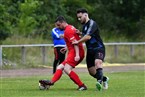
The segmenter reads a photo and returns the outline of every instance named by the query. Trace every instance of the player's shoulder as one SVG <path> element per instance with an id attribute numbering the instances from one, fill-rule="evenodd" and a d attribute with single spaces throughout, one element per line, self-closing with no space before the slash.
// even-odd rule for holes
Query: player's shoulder
<path id="1" fill-rule="evenodd" d="M 95 20 L 91 19 L 90 20 L 90 24 L 97 25 L 97 22 Z"/>
<path id="2" fill-rule="evenodd" d="M 76 30 L 76 29 L 73 25 L 69 25 L 66 27 L 66 31 L 72 31 Z"/>
<path id="3" fill-rule="evenodd" d="M 97 22 L 92 19 L 90 19 L 89 23 L 92 24 L 97 24 L 95 23 Z"/>
<path id="4" fill-rule="evenodd" d="M 52 31 L 54 33 L 55 33 L 62 31 L 58 28 L 53 28 Z"/>
<path id="5" fill-rule="evenodd" d="M 57 30 L 60 31 L 60 29 L 56 27 L 54 28 L 53 29 L 53 30 Z"/>

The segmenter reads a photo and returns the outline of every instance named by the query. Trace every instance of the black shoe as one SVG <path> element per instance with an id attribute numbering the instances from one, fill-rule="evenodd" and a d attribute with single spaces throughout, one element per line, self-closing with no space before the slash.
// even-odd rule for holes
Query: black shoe
<path id="1" fill-rule="evenodd" d="M 49 85 L 50 86 L 54 84 L 55 83 L 50 82 L 52 81 L 46 80 L 39 80 L 39 84 L 40 83 L 45 86 L 45 85 Z"/>
<path id="2" fill-rule="evenodd" d="M 81 86 L 79 86 L 77 90 L 81 91 L 86 90 L 87 90 L 87 88 L 84 84 Z"/>

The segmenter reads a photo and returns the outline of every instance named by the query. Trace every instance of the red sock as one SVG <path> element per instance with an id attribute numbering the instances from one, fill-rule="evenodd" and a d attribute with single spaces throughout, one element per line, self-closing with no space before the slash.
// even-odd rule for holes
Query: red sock
<path id="1" fill-rule="evenodd" d="M 51 81 L 54 83 L 60 79 L 62 74 L 62 70 L 61 69 L 57 69 L 55 73 L 54 72 L 54 76 L 53 76 Z"/>
<path id="2" fill-rule="evenodd" d="M 69 75 L 70 79 L 76 84 L 79 86 L 82 86 L 83 84 L 80 79 L 78 75 L 73 71 L 71 71 Z"/>

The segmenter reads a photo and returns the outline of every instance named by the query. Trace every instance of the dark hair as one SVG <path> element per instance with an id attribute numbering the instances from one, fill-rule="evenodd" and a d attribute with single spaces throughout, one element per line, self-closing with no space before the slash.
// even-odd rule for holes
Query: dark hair
<path id="1" fill-rule="evenodd" d="M 55 21 L 56 24 L 57 21 L 62 22 L 66 22 L 65 18 L 64 17 L 60 15 L 60 16 L 57 17 Z"/>
<path id="2" fill-rule="evenodd" d="M 83 8 L 79 8 L 78 10 L 77 8 L 77 13 L 88 13 L 87 9 Z"/>

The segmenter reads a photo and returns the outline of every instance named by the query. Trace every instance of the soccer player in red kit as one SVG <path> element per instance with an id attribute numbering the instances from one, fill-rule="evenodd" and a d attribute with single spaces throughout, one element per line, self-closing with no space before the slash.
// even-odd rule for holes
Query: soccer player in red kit
<path id="1" fill-rule="evenodd" d="M 76 32 L 76 28 L 71 25 L 68 24 L 63 16 L 58 16 L 55 22 L 55 23 L 60 29 L 64 29 L 64 39 L 66 43 L 68 51 L 68 54 L 66 59 L 58 66 L 56 71 L 51 80 L 52 81 L 46 80 L 39 80 L 39 81 L 43 86 L 48 85 L 52 85 L 57 81 L 59 80 L 62 74 L 62 71 L 64 71 L 70 78 L 74 83 L 78 85 L 78 89 L 76 89 L 81 91 L 83 90 L 87 90 L 87 88 L 84 84 L 80 79 L 79 77 L 73 70 L 75 67 L 76 66 L 83 60 L 84 56 L 84 51 L 82 43 L 75 45 L 71 43 L 74 41 L 76 41 L 80 39 L 79 35 Z M 61 49 L 61 53 L 62 52 L 66 51 L 66 49 Z"/>

